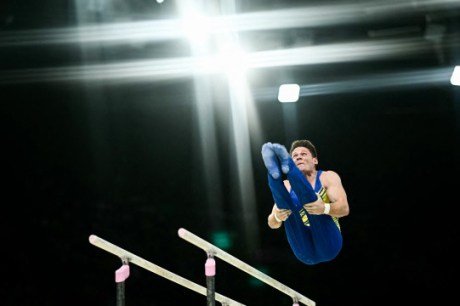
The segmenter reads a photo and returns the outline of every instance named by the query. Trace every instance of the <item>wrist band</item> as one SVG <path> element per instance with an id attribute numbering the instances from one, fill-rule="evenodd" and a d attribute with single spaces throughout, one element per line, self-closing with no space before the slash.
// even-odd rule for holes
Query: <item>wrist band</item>
<path id="1" fill-rule="evenodd" d="M 274 214 L 273 214 L 276 221 L 279 222 L 284 222 L 278 218 L 275 212 Z"/>
<path id="2" fill-rule="evenodd" d="M 330 205 L 329 203 L 325 203 L 324 206 L 324 210 L 323 214 L 329 214 L 330 210 Z"/>

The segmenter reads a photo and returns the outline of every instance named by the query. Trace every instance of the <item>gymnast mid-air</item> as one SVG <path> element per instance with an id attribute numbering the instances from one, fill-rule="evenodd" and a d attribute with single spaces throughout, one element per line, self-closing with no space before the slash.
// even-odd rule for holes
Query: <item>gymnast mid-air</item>
<path id="1" fill-rule="evenodd" d="M 268 218 L 268 224 L 270 228 L 275 229 L 279 228 L 284 224 L 287 240 L 295 256 L 302 262 L 309 265 L 330 261 L 337 257 L 342 247 L 342 237 L 339 218 L 349 215 L 349 206 L 345 189 L 338 174 L 333 171 L 317 170 L 318 160 L 315 146 L 308 140 L 296 140 L 291 143 L 290 154 L 282 144 L 268 142 L 263 145 L 261 151 L 265 167 L 268 171 L 268 184 L 275 203 Z"/>

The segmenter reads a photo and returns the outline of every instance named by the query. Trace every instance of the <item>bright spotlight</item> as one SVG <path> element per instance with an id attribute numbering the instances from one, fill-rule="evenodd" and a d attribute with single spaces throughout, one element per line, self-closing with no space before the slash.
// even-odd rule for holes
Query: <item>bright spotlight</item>
<path id="1" fill-rule="evenodd" d="M 456 86 L 460 86 L 460 66 L 457 66 L 455 67 L 450 80 L 451 84 Z"/>
<path id="2" fill-rule="evenodd" d="M 279 89 L 278 98 L 279 102 L 285 103 L 286 102 L 297 102 L 299 98 L 300 88 L 301 87 L 297 84 L 284 84 L 279 87 Z"/>

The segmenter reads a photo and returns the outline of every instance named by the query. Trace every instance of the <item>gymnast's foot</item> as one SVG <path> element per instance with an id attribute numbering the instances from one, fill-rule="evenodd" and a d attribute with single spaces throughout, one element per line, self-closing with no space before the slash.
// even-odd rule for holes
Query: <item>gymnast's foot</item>
<path id="1" fill-rule="evenodd" d="M 273 143 L 272 146 L 274 152 L 277 156 L 280 161 L 282 173 L 287 174 L 289 171 L 289 160 L 291 157 L 287 150 L 283 145 L 277 143 Z"/>
<path id="2" fill-rule="evenodd" d="M 274 179 L 278 179 L 279 178 L 281 174 L 279 168 L 277 160 L 277 158 L 274 151 L 273 150 L 273 144 L 269 142 L 263 145 L 261 151 L 264 163 L 269 173 Z"/>

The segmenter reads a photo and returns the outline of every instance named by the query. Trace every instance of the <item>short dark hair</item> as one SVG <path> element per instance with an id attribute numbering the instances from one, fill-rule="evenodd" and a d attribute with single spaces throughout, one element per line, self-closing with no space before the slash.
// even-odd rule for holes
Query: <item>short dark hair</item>
<path id="1" fill-rule="evenodd" d="M 317 153 L 316 148 L 311 141 L 307 140 L 296 140 L 292 142 L 290 150 L 290 154 L 292 155 L 292 151 L 297 148 L 300 147 L 304 147 L 308 149 L 311 152 L 312 156 L 316 158 L 317 157 Z"/>

